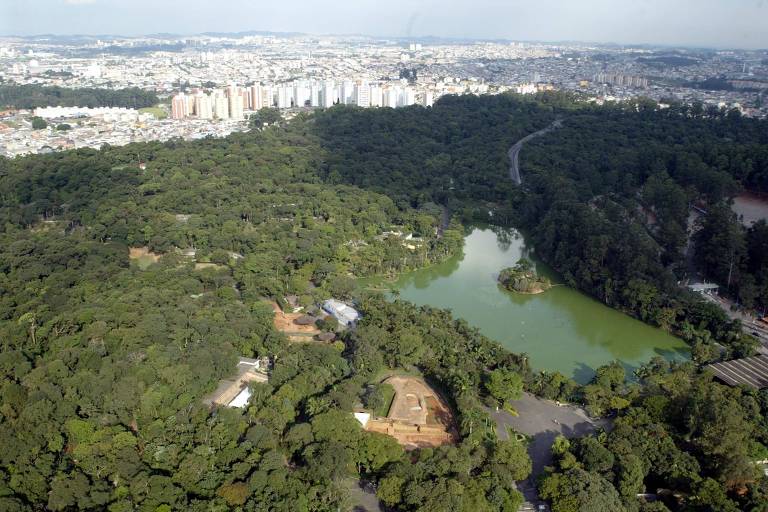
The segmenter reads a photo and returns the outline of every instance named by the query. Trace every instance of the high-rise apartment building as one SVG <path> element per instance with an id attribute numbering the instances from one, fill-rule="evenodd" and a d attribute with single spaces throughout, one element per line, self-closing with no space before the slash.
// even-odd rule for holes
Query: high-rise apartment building
<path id="1" fill-rule="evenodd" d="M 321 92 L 321 88 L 320 84 L 313 82 L 310 87 L 310 101 L 312 106 L 317 107 L 321 106 L 320 101 Z"/>
<path id="2" fill-rule="evenodd" d="M 322 99 L 320 105 L 325 108 L 329 108 L 335 104 L 337 100 L 336 87 L 335 82 L 331 81 L 324 81 L 322 88 Z"/>
<path id="3" fill-rule="evenodd" d="M 202 92 L 198 92 L 195 96 L 194 101 L 195 101 L 194 106 L 195 115 L 200 119 L 213 119 L 213 111 L 211 97 Z"/>
<path id="4" fill-rule="evenodd" d="M 365 81 L 358 81 L 354 87 L 355 104 L 360 107 L 370 107 L 370 88 L 369 84 Z"/>
<path id="5" fill-rule="evenodd" d="M 388 87 L 384 90 L 383 101 L 383 106 L 392 108 L 396 108 L 398 105 L 398 101 L 400 93 L 399 87 Z"/>
<path id="6" fill-rule="evenodd" d="M 293 87 L 282 85 L 277 90 L 277 108 L 284 109 L 289 108 L 293 106 Z"/>
<path id="7" fill-rule="evenodd" d="M 342 81 L 341 88 L 339 97 L 341 102 L 347 105 L 354 104 L 355 100 L 354 92 L 354 86 L 355 84 L 351 81 Z"/>
<path id="8" fill-rule="evenodd" d="M 293 102 L 295 107 L 302 107 L 307 105 L 311 100 L 311 95 L 310 88 L 303 82 L 295 82 L 293 89 Z"/>
<path id="9" fill-rule="evenodd" d="M 372 85 L 370 88 L 370 107 L 379 107 L 383 106 L 383 88 L 379 85 Z"/>
<path id="10" fill-rule="evenodd" d="M 221 120 L 229 119 L 229 107 L 228 100 L 226 96 L 223 91 L 218 90 L 213 92 L 213 102 L 214 114 L 217 119 L 223 119 Z"/>
<path id="11" fill-rule="evenodd" d="M 262 86 L 258 84 L 249 87 L 250 101 L 250 106 L 252 110 L 258 110 L 264 107 L 264 100 L 263 96 L 264 92 Z"/>
<path id="12" fill-rule="evenodd" d="M 179 93 L 172 98 L 171 109 L 171 117 L 174 119 L 183 119 L 189 115 L 189 111 L 188 102 L 186 97 L 183 93 Z"/>
<path id="13" fill-rule="evenodd" d="M 226 90 L 226 94 L 228 106 L 228 112 L 229 118 L 237 120 L 242 120 L 244 115 L 243 97 L 238 86 L 232 82 Z"/>
<path id="14" fill-rule="evenodd" d="M 270 108 L 275 106 L 275 89 L 271 86 L 264 86 L 262 89 L 262 107 L 270 107 Z"/>
<path id="15" fill-rule="evenodd" d="M 401 106 L 407 106 L 414 105 L 416 102 L 415 92 L 411 87 L 406 87 L 403 91 L 401 97 Z"/>

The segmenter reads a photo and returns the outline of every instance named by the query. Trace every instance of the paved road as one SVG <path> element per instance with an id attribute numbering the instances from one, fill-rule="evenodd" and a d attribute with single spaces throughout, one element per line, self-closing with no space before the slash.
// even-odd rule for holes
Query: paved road
<path id="1" fill-rule="evenodd" d="M 519 167 L 519 154 L 524 144 L 534 138 L 547 133 L 554 129 L 559 128 L 562 124 L 562 120 L 558 119 L 547 127 L 543 129 L 528 135 L 520 140 L 509 149 L 508 154 L 510 162 L 510 177 L 516 185 L 522 185 L 522 179 Z"/>
<path id="2" fill-rule="evenodd" d="M 514 416 L 504 411 L 487 410 L 496 424 L 497 435 L 502 439 L 508 439 L 508 428 L 532 437 L 528 450 L 533 466 L 531 477 L 518 485 L 529 505 L 534 506 L 540 503 L 535 486 L 535 477 L 541 473 L 545 466 L 552 464 L 551 445 L 558 434 L 569 438 L 583 436 L 593 432 L 599 428 L 611 429 L 611 421 L 603 419 L 595 420 L 589 417 L 583 409 L 573 406 L 558 406 L 555 402 L 538 398 L 525 392 L 522 398 L 512 404 L 519 416 Z"/>
<path id="3" fill-rule="evenodd" d="M 757 354 L 768 355 L 768 326 L 758 322 L 756 317 L 738 308 L 732 300 L 715 294 L 703 294 L 704 298 L 717 305 L 724 311 L 729 318 L 741 321 L 743 331 L 753 336 L 758 340 L 759 344 L 756 350 Z"/>
<path id="4" fill-rule="evenodd" d="M 768 355 L 768 327 L 757 322 L 757 318 L 739 308 L 730 299 L 714 294 L 704 294 L 703 298 L 717 304 L 732 319 L 741 321 L 743 331 L 757 338 L 759 345 L 757 349 L 757 354 Z M 689 209 L 687 232 L 688 236 L 685 249 L 687 269 L 686 279 L 690 283 L 697 283 L 706 282 L 695 266 L 695 245 L 692 240 L 696 232 L 700 227 L 699 220 L 706 212 L 698 208 L 694 207 Z"/>
<path id="5" fill-rule="evenodd" d="M 360 480 L 353 478 L 344 478 L 343 483 L 344 487 L 349 491 L 349 504 L 352 512 L 383 512 L 374 490 L 369 484 L 362 483 Z"/>

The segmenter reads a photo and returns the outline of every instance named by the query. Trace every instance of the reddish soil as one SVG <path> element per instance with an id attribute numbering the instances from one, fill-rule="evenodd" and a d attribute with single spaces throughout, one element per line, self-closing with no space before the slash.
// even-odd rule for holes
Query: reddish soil
<path id="1" fill-rule="evenodd" d="M 388 414 L 386 418 L 375 418 L 369 421 L 366 426 L 367 430 L 383 433 L 391 436 L 408 449 L 414 449 L 420 447 L 433 447 L 456 442 L 456 437 L 452 412 L 435 391 L 420 379 L 413 377 L 407 377 L 395 376 L 383 381 L 392 386 L 396 392 Z"/>
<path id="2" fill-rule="evenodd" d="M 275 301 L 270 303 L 275 314 L 274 319 L 274 324 L 276 329 L 286 334 L 290 341 L 304 342 L 313 341 L 313 337 L 322 332 L 314 324 L 306 325 L 297 325 L 294 321 L 304 315 L 301 313 L 284 313 Z"/>

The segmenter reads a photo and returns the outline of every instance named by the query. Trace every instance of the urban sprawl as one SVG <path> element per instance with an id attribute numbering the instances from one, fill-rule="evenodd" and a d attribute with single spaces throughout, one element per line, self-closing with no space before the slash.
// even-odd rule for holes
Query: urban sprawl
<path id="1" fill-rule="evenodd" d="M 673 102 L 700 103 L 706 107 L 737 109 L 745 116 L 766 117 L 768 108 L 763 98 L 768 86 L 768 51 L 697 50 L 604 45 L 424 40 L 420 42 L 359 37 L 327 37 L 300 35 L 243 34 L 220 36 L 119 38 L 60 37 L 0 38 L 0 84 L 118 89 L 135 87 L 155 93 L 161 101 L 157 106 L 142 109 L 53 105 L 30 109 L 7 109 L 0 112 L 0 153 L 8 157 L 83 147 L 95 148 L 141 141 L 219 137 L 247 128 L 250 115 L 266 106 L 280 109 L 286 118 L 300 111 L 343 104 L 375 108 L 420 105 L 427 108 L 445 94 L 496 94 L 506 92 L 530 94 L 546 90 L 573 91 L 586 101 L 600 103 L 644 97 L 657 101 L 663 107 Z M 35 118 L 46 120 L 45 127 L 33 126 Z"/>

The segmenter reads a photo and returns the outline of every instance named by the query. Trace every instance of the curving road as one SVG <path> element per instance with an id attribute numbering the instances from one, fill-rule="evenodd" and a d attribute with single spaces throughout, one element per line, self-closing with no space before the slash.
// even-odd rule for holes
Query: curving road
<path id="1" fill-rule="evenodd" d="M 558 119 L 547 127 L 543 129 L 528 135 L 520 140 L 511 147 L 508 152 L 508 156 L 510 161 L 510 177 L 516 185 L 522 185 L 522 179 L 519 168 L 519 154 L 524 144 L 534 138 L 545 134 L 553 130 L 562 126 L 562 120 Z"/>

